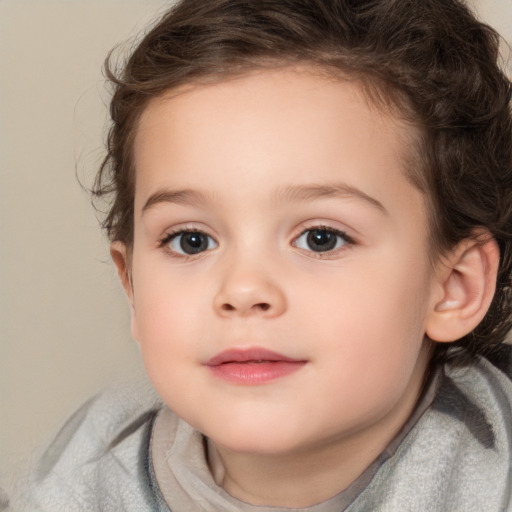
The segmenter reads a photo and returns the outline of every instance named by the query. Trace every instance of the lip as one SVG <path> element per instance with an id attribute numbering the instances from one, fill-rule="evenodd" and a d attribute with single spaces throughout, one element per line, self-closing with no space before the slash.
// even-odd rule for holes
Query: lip
<path id="1" fill-rule="evenodd" d="M 229 349 L 218 354 L 206 361 L 205 366 L 217 377 L 228 382 L 239 384 L 252 385 L 262 384 L 286 376 L 299 370 L 305 365 L 307 361 L 292 358 L 276 352 L 261 348 L 249 348 L 247 349 Z"/>

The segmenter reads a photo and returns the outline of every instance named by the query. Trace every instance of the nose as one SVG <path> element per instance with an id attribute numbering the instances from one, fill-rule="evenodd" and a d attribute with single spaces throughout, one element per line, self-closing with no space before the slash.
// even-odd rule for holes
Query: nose
<path id="1" fill-rule="evenodd" d="M 214 300 L 214 310 L 221 316 L 225 317 L 257 315 L 270 318 L 279 316 L 285 312 L 287 306 L 285 294 L 276 279 L 264 272 L 261 268 L 253 266 L 252 268 L 231 265 L 226 271 Z"/>

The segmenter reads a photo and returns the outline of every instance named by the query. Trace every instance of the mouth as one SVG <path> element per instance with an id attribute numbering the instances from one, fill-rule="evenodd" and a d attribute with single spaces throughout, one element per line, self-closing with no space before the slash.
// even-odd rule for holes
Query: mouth
<path id="1" fill-rule="evenodd" d="M 247 349 L 232 349 L 220 353 L 208 360 L 205 365 L 215 376 L 225 381 L 232 383 L 250 385 L 264 384 L 269 381 L 284 377 L 299 370 L 305 365 L 307 361 L 295 359 L 269 350 L 258 348 L 251 348 Z"/>

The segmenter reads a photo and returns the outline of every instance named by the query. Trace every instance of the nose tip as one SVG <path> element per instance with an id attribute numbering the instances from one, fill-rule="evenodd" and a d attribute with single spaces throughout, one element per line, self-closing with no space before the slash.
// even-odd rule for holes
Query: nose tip
<path id="1" fill-rule="evenodd" d="M 274 282 L 262 279 L 258 276 L 238 276 L 231 274 L 222 284 L 219 291 L 214 300 L 214 307 L 221 316 L 240 316 L 263 315 L 268 317 L 277 316 L 283 313 L 286 308 L 286 298 L 281 288 Z"/>

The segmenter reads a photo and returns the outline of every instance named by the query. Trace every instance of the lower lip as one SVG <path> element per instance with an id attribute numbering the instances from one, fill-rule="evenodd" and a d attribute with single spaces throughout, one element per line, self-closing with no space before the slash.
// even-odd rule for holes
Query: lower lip
<path id="1" fill-rule="evenodd" d="M 306 363 L 303 361 L 265 361 L 261 362 L 235 362 L 225 363 L 208 367 L 215 376 L 232 383 L 250 385 L 256 385 L 265 383 L 291 374 L 302 368 Z"/>

